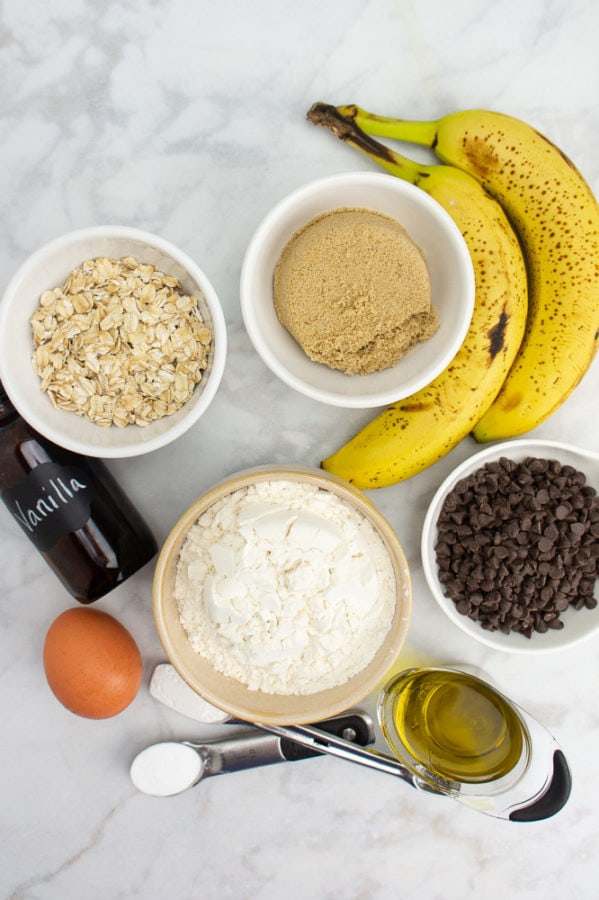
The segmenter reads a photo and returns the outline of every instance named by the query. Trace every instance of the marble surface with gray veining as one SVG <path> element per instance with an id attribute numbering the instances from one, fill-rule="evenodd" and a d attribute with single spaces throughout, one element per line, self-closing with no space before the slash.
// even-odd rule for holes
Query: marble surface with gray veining
<path id="1" fill-rule="evenodd" d="M 304 120 L 312 102 L 356 103 L 384 114 L 431 119 L 458 108 L 491 107 L 526 119 L 562 147 L 599 192 L 599 72 L 596 53 L 599 7 L 593 0 L 456 0 L 452 4 L 425 0 L 254 1 L 130 0 L 102 3 L 85 0 L 5 0 L 0 6 L 0 275 L 4 284 L 29 254 L 51 238 L 80 226 L 115 223 L 137 226 L 164 236 L 191 254 L 212 280 L 226 313 L 230 353 L 219 394 L 199 424 L 170 447 L 136 459 L 111 462 L 110 467 L 162 540 L 189 502 L 222 477 L 251 464 L 290 462 L 317 465 L 372 416 L 368 411 L 334 409 L 306 399 L 276 380 L 254 352 L 241 321 L 238 284 L 242 259 L 252 233 L 270 207 L 293 189 L 317 177 L 375 166 Z M 567 807 L 549 821 L 525 825 L 495 820 L 439 798 L 416 793 L 397 780 L 329 757 L 211 779 L 177 798 L 157 800 L 137 793 L 128 777 L 129 762 L 141 748 L 160 739 L 206 737 L 209 730 L 154 702 L 147 689 L 154 666 L 165 659 L 151 617 L 151 565 L 97 604 L 127 625 L 142 650 L 145 682 L 133 704 L 120 716 L 100 722 L 74 717 L 55 700 L 45 681 L 41 659 L 44 636 L 54 617 L 73 603 L 4 509 L 0 507 L 0 710 L 2 714 L 0 821 L 0 896 L 20 900 L 145 898 L 407 900 L 461 900 L 480 897 L 543 900 L 597 897 L 599 648 L 596 639 L 556 655 L 508 656 L 472 642 L 444 617 L 426 588 L 419 557 L 419 536 L 427 505 L 440 481 L 477 447 L 469 438 L 437 465 L 402 484 L 369 494 L 399 534 L 412 568 L 415 610 L 404 658 L 476 665 L 556 734 L 573 770 L 573 791 Z M 596 361 L 569 401 L 533 434 L 599 451 L 597 404 L 599 365 Z"/>

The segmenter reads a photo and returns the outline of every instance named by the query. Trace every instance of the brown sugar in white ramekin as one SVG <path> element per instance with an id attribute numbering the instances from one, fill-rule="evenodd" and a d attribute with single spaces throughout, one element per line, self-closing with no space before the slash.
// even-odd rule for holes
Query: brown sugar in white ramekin
<path id="1" fill-rule="evenodd" d="M 367 209 L 342 207 L 319 216 L 297 231 L 283 249 L 274 274 L 274 304 L 279 319 L 310 358 L 347 374 L 366 374 L 391 367 L 415 345 L 431 337 L 438 328 L 437 314 L 431 304 L 430 278 L 423 253 L 400 224 L 390 217 Z"/>

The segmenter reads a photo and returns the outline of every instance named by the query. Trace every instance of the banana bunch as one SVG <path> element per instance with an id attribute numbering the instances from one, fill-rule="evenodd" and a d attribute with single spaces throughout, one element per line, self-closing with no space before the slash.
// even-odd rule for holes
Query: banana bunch
<path id="1" fill-rule="evenodd" d="M 364 489 L 397 483 L 429 465 L 458 443 L 470 430 L 479 442 L 512 437 L 527 432 L 546 419 L 569 395 L 589 367 L 596 351 L 599 332 L 599 206 L 582 176 L 555 146 L 522 121 L 493 112 L 475 110 L 455 113 L 436 121 L 418 122 L 377 116 L 354 106 L 333 107 L 316 103 L 307 114 L 312 122 L 322 124 L 393 173 L 423 187 L 445 207 L 461 229 L 472 255 L 476 279 L 475 313 L 464 345 L 445 372 L 420 393 L 393 405 L 321 465 Z M 496 293 L 502 283 L 511 300 L 501 374 L 493 359 L 494 376 L 483 379 L 484 359 L 471 349 L 484 343 L 485 319 L 480 307 L 498 310 Z M 425 167 L 412 163 L 371 138 L 374 134 L 432 147 L 444 165 Z M 465 207 L 470 203 L 469 216 L 448 201 L 447 185 L 457 185 L 456 172 L 469 176 L 460 186 Z M 506 234 L 523 248 L 526 275 L 512 245 L 508 253 Z M 439 415 L 431 418 L 431 405 L 438 407 Z"/>
<path id="2" fill-rule="evenodd" d="M 527 284 L 525 267 L 520 245 L 501 207 L 471 176 L 451 166 L 417 164 L 372 139 L 334 109 L 320 104 L 309 112 L 310 121 L 327 126 L 340 138 L 369 156 L 391 173 L 420 187 L 438 201 L 451 215 L 464 237 L 472 258 L 475 280 L 475 304 L 470 326 L 462 346 L 448 367 L 431 383 L 408 398 L 392 404 L 335 454 L 322 463 L 323 467 L 362 488 L 381 487 L 406 479 L 439 460 L 468 434 L 495 398 L 513 362 L 524 333 L 527 309 Z"/>

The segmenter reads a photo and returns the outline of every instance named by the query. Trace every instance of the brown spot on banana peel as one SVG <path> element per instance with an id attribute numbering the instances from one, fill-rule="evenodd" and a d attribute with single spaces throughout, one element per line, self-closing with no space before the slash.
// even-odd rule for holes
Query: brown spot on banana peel
<path id="1" fill-rule="evenodd" d="M 501 160 L 492 143 L 499 138 L 499 142 L 506 136 L 500 131 L 494 134 L 488 134 L 482 137 L 476 134 L 472 136 L 467 132 L 463 136 L 461 142 L 463 152 L 469 163 L 468 171 L 476 177 L 484 181 L 488 177 L 494 173 L 501 164 Z M 559 155 L 574 172 L 580 174 L 578 169 L 569 157 L 557 145 L 536 129 L 531 129 L 538 138 Z M 436 136 L 430 148 L 435 150 L 439 140 Z"/>
<path id="2" fill-rule="evenodd" d="M 420 412 L 431 408 L 436 404 L 429 402 L 425 402 L 421 401 L 419 402 L 413 402 L 401 403 L 395 406 L 396 409 L 406 413 L 412 414 L 415 412 Z"/>
<path id="3" fill-rule="evenodd" d="M 501 312 L 498 323 L 489 330 L 490 346 L 490 353 L 491 361 L 504 348 L 506 328 L 509 321 L 509 318 L 505 310 Z"/>
<path id="4" fill-rule="evenodd" d="M 464 155 L 468 160 L 470 173 L 481 180 L 487 178 L 489 174 L 496 170 L 498 163 L 497 155 L 492 146 L 488 146 L 488 138 L 482 139 L 477 135 L 471 137 L 467 132 L 462 139 L 462 147 Z"/>

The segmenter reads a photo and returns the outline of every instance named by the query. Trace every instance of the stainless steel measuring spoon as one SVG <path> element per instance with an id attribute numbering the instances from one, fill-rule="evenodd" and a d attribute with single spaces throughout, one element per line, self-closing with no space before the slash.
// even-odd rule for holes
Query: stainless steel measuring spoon
<path id="1" fill-rule="evenodd" d="M 174 796 L 197 784 L 203 778 L 281 762 L 292 761 L 322 755 L 318 748 L 302 746 L 295 740 L 264 733 L 254 730 L 227 739 L 213 742 L 175 741 L 159 742 L 144 749 L 134 759 L 130 768 L 130 777 L 136 788 L 144 793 L 159 797 Z M 362 713 L 353 713 L 318 723 L 325 734 L 328 729 L 352 746 L 372 743 L 375 738 L 374 724 L 370 717 Z"/>
<path id="2" fill-rule="evenodd" d="M 319 722 L 319 727 L 304 725 L 281 726 L 253 723 L 258 728 L 264 731 L 296 742 L 306 749 L 311 749 L 390 774 L 397 776 L 416 788 L 427 792 L 442 793 L 419 779 L 395 758 L 378 751 L 355 746 L 342 737 L 338 737 L 324 733 Z"/>
<path id="3" fill-rule="evenodd" d="M 353 745 L 339 736 L 326 734 L 317 726 L 277 726 L 254 723 L 264 731 L 296 741 L 306 748 L 311 748 L 400 778 L 417 790 L 451 798 L 474 810 L 496 818 L 522 822 L 543 820 L 559 812 L 568 800 L 571 790 L 571 774 L 565 757 L 551 733 L 525 710 L 512 704 L 518 709 L 527 728 L 534 748 L 534 756 L 519 780 L 511 789 L 496 793 L 487 785 L 482 785 L 479 794 L 465 794 L 461 783 L 440 780 L 435 784 L 413 773 L 397 759 L 376 750 Z"/>

